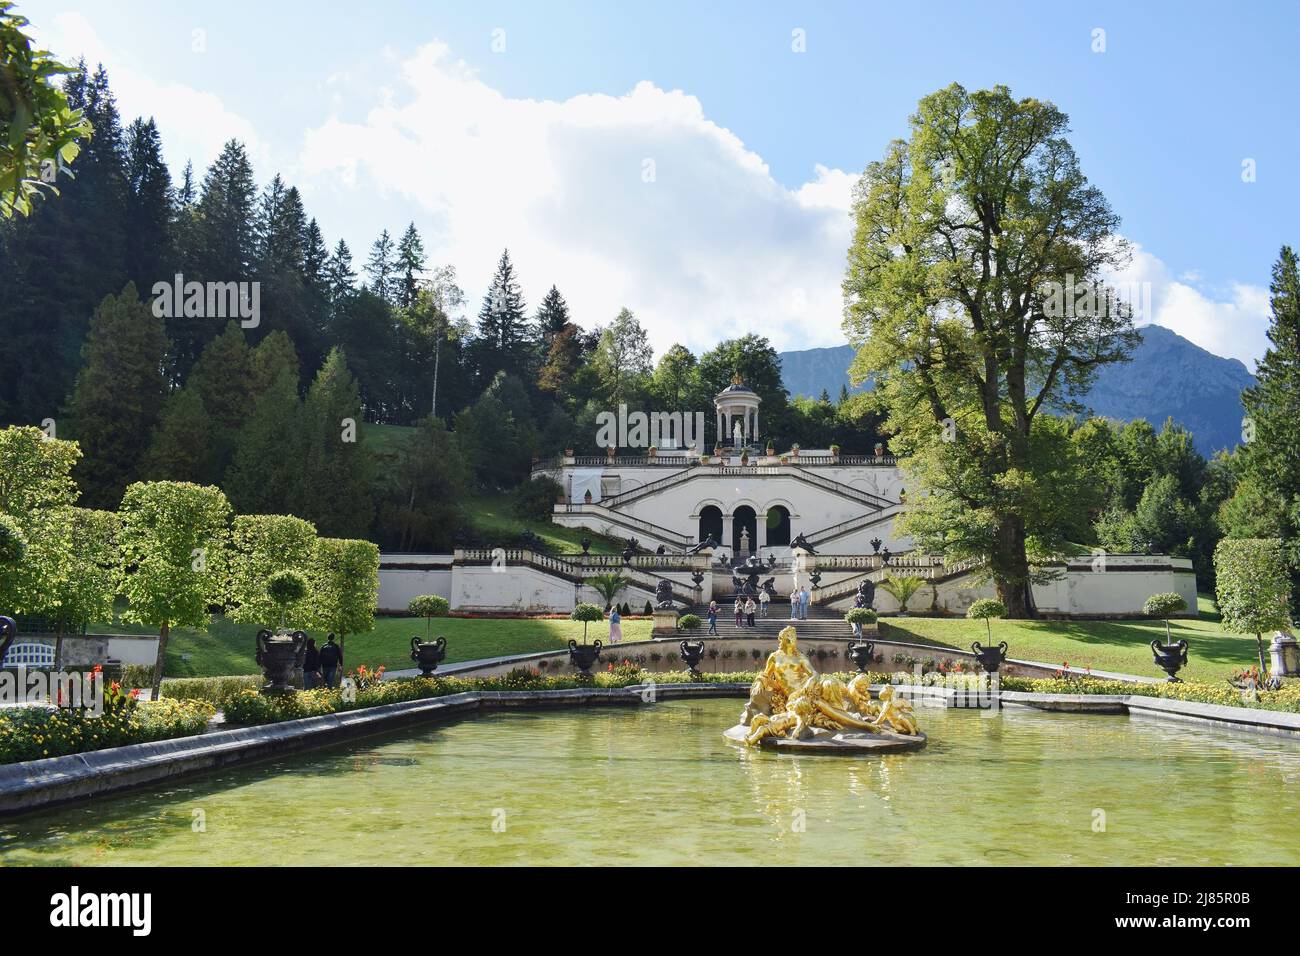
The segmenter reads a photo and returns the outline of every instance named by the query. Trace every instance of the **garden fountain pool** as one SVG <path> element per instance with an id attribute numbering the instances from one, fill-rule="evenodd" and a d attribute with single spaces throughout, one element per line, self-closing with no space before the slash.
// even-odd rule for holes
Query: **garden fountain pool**
<path id="1" fill-rule="evenodd" d="M 495 713 L 203 776 L 169 786 L 0 820 L 0 862 L 11 865 L 484 864 L 756 864 L 1076 864 L 1115 865 L 1294 864 L 1300 860 L 1300 836 L 1287 822 L 1300 810 L 1300 743 L 1119 716 L 1050 713 L 1014 708 L 995 715 L 917 706 L 930 745 L 921 752 L 861 758 L 780 755 L 726 743 L 718 731 L 734 722 L 742 701 L 712 699 L 662 702 L 651 706 Z"/>

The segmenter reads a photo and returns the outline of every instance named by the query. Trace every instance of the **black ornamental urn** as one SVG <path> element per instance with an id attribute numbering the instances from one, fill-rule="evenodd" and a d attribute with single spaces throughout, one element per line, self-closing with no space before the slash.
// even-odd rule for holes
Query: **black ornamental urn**
<path id="1" fill-rule="evenodd" d="M 599 659 L 602 642 L 598 640 L 591 644 L 579 644 L 572 638 L 569 642 L 571 663 L 584 675 L 590 675 L 590 669 Z"/>
<path id="2" fill-rule="evenodd" d="M 873 660 L 874 650 L 874 643 L 869 641 L 851 641 L 848 646 L 848 655 L 857 668 L 859 673 L 867 673 Z"/>
<path id="3" fill-rule="evenodd" d="M 445 657 L 446 653 L 447 641 L 445 637 L 439 637 L 431 642 L 423 641 L 417 636 L 412 636 L 410 659 L 415 662 L 420 669 L 422 677 L 430 677 Z"/>
<path id="4" fill-rule="evenodd" d="M 975 641 L 971 646 L 973 652 L 983 670 L 989 673 L 996 673 L 1006 658 L 1008 646 L 1006 642 L 1002 642 L 998 645 L 986 647 Z"/>
<path id="5" fill-rule="evenodd" d="M 273 633 L 266 628 L 256 633 L 256 662 L 261 667 L 267 682 L 261 689 L 262 694 L 269 695 L 290 693 L 294 692 L 293 679 L 296 665 L 305 647 L 307 636 L 302 630 L 289 633 Z"/>
<path id="6" fill-rule="evenodd" d="M 702 640 L 693 641 L 683 640 L 679 646 L 682 659 L 688 667 L 693 678 L 698 679 L 702 678 L 702 674 L 698 671 L 698 666 L 704 654 L 705 645 Z"/>
<path id="7" fill-rule="evenodd" d="M 17 634 L 17 625 L 15 619 L 8 617 L 0 616 L 0 663 L 2 663 L 7 652 L 10 646 L 13 642 Z"/>
<path id="8" fill-rule="evenodd" d="M 1154 657 L 1154 663 L 1167 673 L 1169 682 L 1182 682 L 1176 675 L 1178 671 L 1187 664 L 1187 656 L 1188 642 L 1184 639 L 1175 643 L 1167 644 L 1161 644 L 1157 641 L 1152 641 L 1151 646 Z"/>

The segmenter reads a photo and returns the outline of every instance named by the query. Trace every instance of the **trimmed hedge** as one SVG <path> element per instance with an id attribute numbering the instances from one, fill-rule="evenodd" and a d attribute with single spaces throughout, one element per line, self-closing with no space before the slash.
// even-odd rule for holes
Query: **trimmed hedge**
<path id="1" fill-rule="evenodd" d="M 161 696 L 165 699 L 205 701 L 222 710 L 227 699 L 245 690 L 259 690 L 265 683 L 265 678 L 260 675 L 244 675 L 238 676 L 179 678 L 169 678 L 162 683 Z"/>

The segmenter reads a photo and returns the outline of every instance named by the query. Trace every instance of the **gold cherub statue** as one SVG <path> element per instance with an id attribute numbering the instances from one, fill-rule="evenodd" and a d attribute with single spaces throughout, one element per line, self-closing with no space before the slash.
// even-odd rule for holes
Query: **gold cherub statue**
<path id="1" fill-rule="evenodd" d="M 767 736 L 807 738 L 818 728 L 834 732 L 849 730 L 876 734 L 885 728 L 906 735 L 918 735 L 919 731 L 910 703 L 896 696 L 892 687 L 887 686 L 881 691 L 879 703 L 871 698 L 869 680 L 866 674 L 856 675 L 847 685 L 835 677 L 819 675 L 798 647 L 795 627 L 787 626 L 778 635 L 778 649 L 769 655 L 764 668 L 752 684 L 749 698 L 741 716 L 741 725 L 751 728 L 744 741 L 754 746 Z"/>

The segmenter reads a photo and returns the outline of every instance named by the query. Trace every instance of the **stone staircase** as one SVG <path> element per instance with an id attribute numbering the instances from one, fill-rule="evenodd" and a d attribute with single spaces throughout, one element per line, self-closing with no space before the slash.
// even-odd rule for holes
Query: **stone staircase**
<path id="1" fill-rule="evenodd" d="M 718 601 L 720 609 L 717 628 L 719 638 L 739 638 L 770 637 L 774 643 L 779 632 L 787 626 L 794 625 L 800 640 L 814 640 L 824 638 L 847 638 L 852 636 L 851 628 L 843 619 L 843 613 L 813 606 L 809 608 L 807 620 L 793 621 L 789 619 L 789 601 L 783 600 L 770 602 L 766 619 L 756 614 L 754 627 L 743 626 L 738 628 L 735 623 L 732 601 Z M 695 605 L 689 612 L 699 616 L 704 623 L 695 636 L 707 637 L 707 603 Z"/>

